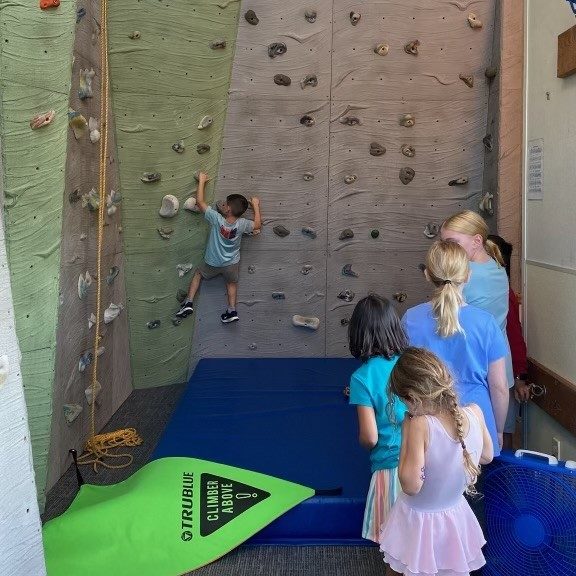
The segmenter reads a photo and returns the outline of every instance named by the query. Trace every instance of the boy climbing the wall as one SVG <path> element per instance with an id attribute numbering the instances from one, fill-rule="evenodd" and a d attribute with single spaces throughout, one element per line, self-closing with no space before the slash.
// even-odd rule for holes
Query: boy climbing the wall
<path id="1" fill-rule="evenodd" d="M 239 194 L 234 194 L 227 196 L 226 201 L 220 204 L 217 211 L 204 202 L 205 187 L 208 180 L 207 174 L 200 172 L 196 205 L 210 225 L 210 232 L 203 261 L 197 268 L 190 284 L 187 297 L 176 314 L 177 318 L 185 318 L 193 313 L 193 300 L 203 279 L 209 280 L 222 274 L 226 284 L 228 303 L 227 309 L 221 316 L 221 321 L 226 324 L 240 320 L 236 310 L 237 289 L 239 274 L 240 248 L 243 234 L 249 234 L 258 233 L 261 228 L 261 217 L 258 197 L 254 197 L 249 201 L 243 196 Z M 251 203 L 254 213 L 254 221 L 241 217 Z"/>

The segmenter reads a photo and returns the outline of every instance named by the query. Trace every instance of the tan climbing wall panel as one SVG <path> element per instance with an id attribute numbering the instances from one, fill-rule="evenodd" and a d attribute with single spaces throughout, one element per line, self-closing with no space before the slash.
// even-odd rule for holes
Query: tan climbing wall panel
<path id="1" fill-rule="evenodd" d="M 203 283 L 196 308 L 197 317 L 193 361 L 202 356 L 271 356 L 347 355 L 346 328 L 343 323 L 360 297 L 373 290 L 391 298 L 398 292 L 406 292 L 409 298 L 398 306 L 401 311 L 427 298 L 427 287 L 419 268 L 431 240 L 423 234 L 428 223 L 440 224 L 447 215 L 464 208 L 477 208 L 483 192 L 484 164 L 489 85 L 483 73 L 492 61 L 495 19 L 495 0 L 473 2 L 377 1 L 354 4 L 340 0 L 312 3 L 300 1 L 287 5 L 262 0 L 242 3 L 217 193 L 219 199 L 233 192 L 261 196 L 265 227 L 261 235 L 244 241 L 239 292 L 239 324 L 220 326 L 218 317 L 226 303 L 222 280 Z M 317 316 L 322 321 L 318 333 L 290 326 L 292 313 Z M 324 271 L 313 283 L 314 308 L 309 305 L 310 285 L 299 269 L 307 258 Z M 269 45 L 284 42 L 288 51 L 271 59 L 268 54 Z M 415 169 L 415 178 L 406 186 L 399 178 L 401 168 Z M 302 88 L 299 82 L 308 74 L 316 74 L 318 86 Z M 409 129 L 399 124 L 403 114 L 414 114 L 417 123 Z M 483 23 L 482 29 L 471 29 L 467 19 L 472 10 Z M 277 73 L 291 77 L 291 86 L 277 86 L 272 79 Z M 419 55 L 406 54 L 404 44 L 419 39 Z M 259 18 L 258 26 L 250 25 L 242 16 L 251 8 Z M 370 156 L 371 142 L 387 148 L 385 155 Z M 417 153 L 411 159 L 401 153 L 402 144 L 412 145 Z M 390 45 L 387 56 L 377 55 L 373 49 L 382 42 Z M 271 228 L 281 224 L 292 232 L 282 239 Z M 313 240 L 301 234 L 303 225 L 314 228 L 318 236 Z M 345 289 L 356 293 L 351 303 L 337 297 Z M 360 277 L 343 276 L 342 267 L 348 263 Z M 298 124 L 304 114 L 315 118 L 311 128 Z M 304 19 L 306 10 L 316 10 L 317 18 L 313 24 Z M 339 240 L 346 227 L 355 231 L 353 239 Z M 469 178 L 464 186 L 448 186 L 451 179 Z M 359 11 L 361 18 L 354 27 L 350 20 L 350 11 Z M 473 88 L 460 80 L 459 75 L 474 76 Z M 286 300 L 272 300 L 272 291 L 284 291 Z M 316 176 L 308 182 L 301 177 L 308 172 Z"/>
<path id="2" fill-rule="evenodd" d="M 90 141 L 88 128 L 77 140 L 69 128 L 67 146 L 66 185 L 63 196 L 60 284 L 60 305 L 57 336 L 56 367 L 53 402 L 49 466 L 47 484 L 47 490 L 56 482 L 71 463 L 68 451 L 72 446 L 80 452 L 90 434 L 90 407 L 85 396 L 85 389 L 91 385 L 92 366 L 80 373 L 78 366 L 79 358 L 87 351 L 93 349 L 95 327 L 89 328 L 88 322 L 90 315 L 96 313 L 96 279 L 82 301 L 78 295 L 78 277 L 87 271 L 96 278 L 98 222 L 98 214 L 84 207 L 79 197 L 99 185 L 99 143 Z M 101 345 L 106 349 L 98 361 L 98 381 L 103 385 L 96 404 L 95 429 L 98 433 L 132 390 L 128 336 L 128 324 L 126 310 L 110 324 L 101 324 Z M 82 4 L 87 14 L 76 24 L 70 107 L 83 115 L 87 121 L 91 116 L 100 121 L 100 36 L 94 33 L 100 24 L 99 1 Z M 115 214 L 105 216 L 101 286 L 101 321 L 105 310 L 112 303 L 126 305 L 124 285 L 124 263 L 121 226 L 121 202 Z M 110 110 L 108 121 L 109 131 L 107 170 L 107 192 L 118 189 L 117 166 L 113 116 Z M 94 69 L 93 97 L 80 100 L 78 93 L 81 69 Z M 80 405 L 83 411 L 73 422 L 67 423 L 64 414 L 64 405 Z M 118 268 L 118 274 L 111 285 L 106 280 L 112 267 Z"/>
<path id="3" fill-rule="evenodd" d="M 178 289 L 186 289 L 191 275 L 178 277 L 177 264 L 197 264 L 202 256 L 207 229 L 201 217 L 181 210 L 183 203 L 195 190 L 194 172 L 202 168 L 215 176 L 219 159 L 231 65 L 235 44 L 238 3 L 217 0 L 156 2 L 131 1 L 109 4 L 111 82 L 116 128 L 120 183 L 123 196 L 122 213 L 131 358 L 134 386 L 138 388 L 183 382 L 187 374 L 193 318 L 186 325 L 174 326 L 171 320 L 179 305 L 176 297 Z M 163 195 L 173 194 L 180 200 L 180 213 L 173 219 L 162 219 L 158 213 Z M 144 184 L 140 179 L 144 172 L 161 172 L 161 181 Z M 215 120 L 210 128 L 198 131 L 197 126 L 206 114 Z M 195 150 L 198 144 L 210 144 L 211 152 L 201 155 Z M 212 50 L 210 42 L 225 39 L 227 48 Z M 163 239 L 156 230 L 161 227 L 174 230 L 168 239 Z M 181 141 L 185 144 L 185 153 L 177 154 L 171 146 Z M 148 322 L 161 321 L 156 329 L 148 329 Z M 130 39 L 129 34 L 138 31 L 140 39 Z M 208 188 L 208 196 L 212 198 L 212 183 Z"/>

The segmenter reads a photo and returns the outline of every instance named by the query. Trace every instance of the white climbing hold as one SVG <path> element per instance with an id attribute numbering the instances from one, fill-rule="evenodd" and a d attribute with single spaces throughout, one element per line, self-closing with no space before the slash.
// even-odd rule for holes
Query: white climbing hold
<path id="1" fill-rule="evenodd" d="M 164 196 L 162 200 L 162 204 L 159 213 L 160 217 L 169 218 L 175 217 L 178 212 L 179 208 L 179 203 L 178 199 L 174 196 L 169 194 Z"/>
<path id="2" fill-rule="evenodd" d="M 299 315 L 294 315 L 292 318 L 292 322 L 294 326 L 307 328 L 311 330 L 316 330 L 319 328 L 320 322 L 319 318 L 313 317 L 307 317 Z"/>
<path id="3" fill-rule="evenodd" d="M 80 274 L 78 282 L 78 295 L 81 300 L 85 297 L 89 287 L 92 283 L 92 279 L 88 271 L 86 271 L 85 275 Z"/>
<path id="4" fill-rule="evenodd" d="M 80 234 L 80 240 L 85 240 L 87 238 L 87 234 L 83 232 L 83 233 Z"/>
<path id="5" fill-rule="evenodd" d="M 92 97 L 93 95 L 92 82 L 96 72 L 92 69 L 80 69 L 80 84 L 78 92 L 78 95 L 81 100 Z"/>
<path id="6" fill-rule="evenodd" d="M 117 205 L 121 202 L 122 198 L 121 194 L 111 190 L 107 197 L 106 203 L 107 207 L 107 213 L 110 217 L 115 213 L 117 209 Z"/>
<path id="7" fill-rule="evenodd" d="M 9 360 L 7 355 L 2 355 L 0 358 L 0 388 L 3 387 L 7 380 L 9 372 Z"/>
<path id="8" fill-rule="evenodd" d="M 479 209 L 484 212 L 491 216 L 494 214 L 494 211 L 492 202 L 493 198 L 493 194 L 488 190 L 483 196 L 479 204 Z"/>
<path id="9" fill-rule="evenodd" d="M 85 389 L 85 395 L 88 405 L 91 405 L 93 400 L 97 400 L 99 394 L 101 390 L 101 384 L 97 381 L 95 381 L 94 386 L 90 385 L 89 387 Z"/>
<path id="10" fill-rule="evenodd" d="M 96 317 L 94 313 L 91 313 L 88 322 L 88 328 L 91 329 L 96 323 Z"/>
<path id="11" fill-rule="evenodd" d="M 104 312 L 104 324 L 110 324 L 113 320 L 117 318 L 120 313 L 123 309 L 123 305 L 121 303 L 117 305 L 113 303 L 111 303 L 108 308 Z"/>
<path id="12" fill-rule="evenodd" d="M 65 404 L 63 406 L 64 416 L 67 423 L 70 424 L 75 421 L 83 409 L 81 405 L 77 404 Z"/>
<path id="13" fill-rule="evenodd" d="M 99 123 L 97 119 L 90 117 L 88 121 L 89 132 L 89 136 L 90 140 L 93 144 L 97 143 L 100 140 L 101 136 L 99 129 Z"/>
<path id="14" fill-rule="evenodd" d="M 197 206 L 197 201 L 195 197 L 189 197 L 185 202 L 183 206 L 184 210 L 191 212 L 197 213 L 201 212 Z"/>
<path id="15" fill-rule="evenodd" d="M 213 120 L 212 116 L 206 115 L 201 120 L 198 126 L 198 129 L 201 130 L 205 129 L 211 126 L 213 122 Z"/>
<path id="16" fill-rule="evenodd" d="M 188 263 L 186 264 L 177 264 L 176 268 L 178 273 L 179 277 L 183 277 L 188 273 L 195 267 L 192 263 Z"/>

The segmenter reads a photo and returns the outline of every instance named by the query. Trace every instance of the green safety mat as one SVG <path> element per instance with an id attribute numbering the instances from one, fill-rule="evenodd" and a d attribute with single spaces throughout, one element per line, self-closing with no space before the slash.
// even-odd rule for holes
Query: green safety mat
<path id="1" fill-rule="evenodd" d="M 44 525 L 43 534 L 48 576 L 96 576 L 119 574 L 123 576 L 178 576 L 209 563 L 230 551 L 288 510 L 315 494 L 313 489 L 256 472 L 193 458 L 171 457 L 152 461 L 126 480 L 118 484 L 106 486 L 83 485 L 68 511 Z"/>

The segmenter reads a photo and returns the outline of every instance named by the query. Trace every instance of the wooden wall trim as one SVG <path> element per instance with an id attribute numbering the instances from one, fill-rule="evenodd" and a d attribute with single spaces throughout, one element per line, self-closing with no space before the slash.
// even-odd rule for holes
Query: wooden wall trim
<path id="1" fill-rule="evenodd" d="M 576 436 L 576 384 L 560 376 L 548 368 L 547 368 L 532 358 L 528 358 L 528 367 L 529 381 L 545 387 L 546 393 L 541 396 L 534 398 L 534 403 L 547 413 L 570 432 Z"/>

